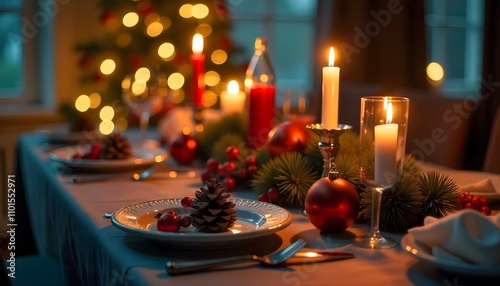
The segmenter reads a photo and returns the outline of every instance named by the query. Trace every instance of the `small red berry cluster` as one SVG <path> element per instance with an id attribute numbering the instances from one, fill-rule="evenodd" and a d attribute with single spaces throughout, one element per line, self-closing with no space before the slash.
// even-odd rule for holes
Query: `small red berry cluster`
<path id="1" fill-rule="evenodd" d="M 208 159 L 206 163 L 206 170 L 201 174 L 201 179 L 203 182 L 208 181 L 213 177 L 217 178 L 228 191 L 233 190 L 239 183 L 244 184 L 248 183 L 251 178 L 258 170 L 256 159 L 255 155 L 249 155 L 245 158 L 243 158 L 239 149 L 233 145 L 226 148 L 226 153 L 227 161 L 220 163 L 217 159 L 213 158 Z"/>
<path id="2" fill-rule="evenodd" d="M 102 148 L 101 144 L 97 143 L 92 143 L 90 148 L 85 153 L 77 152 L 79 151 L 75 152 L 72 156 L 72 159 L 89 159 L 94 160 L 99 159 L 100 155 L 102 151 Z"/>
<path id="3" fill-rule="evenodd" d="M 259 194 L 258 200 L 264 202 L 275 202 L 279 199 L 280 195 L 280 191 L 278 187 L 272 187 L 268 189 L 267 192 L 260 195 Z"/>
<path id="4" fill-rule="evenodd" d="M 489 202 L 487 198 L 478 196 L 471 195 L 471 194 L 467 192 L 467 193 L 464 192 L 459 195 L 459 205 L 461 209 L 474 209 L 486 215 L 491 215 L 491 210 L 489 206 Z"/>
<path id="5" fill-rule="evenodd" d="M 191 226 L 191 219 L 189 215 L 185 216 L 178 216 L 175 211 L 168 211 L 164 213 L 159 213 L 154 217 L 158 219 L 157 224 L 157 230 L 164 232 L 178 232 L 182 226 L 185 228 Z M 181 205 L 186 208 L 188 208 L 191 206 L 192 198 L 190 197 L 185 197 L 181 199 Z"/>

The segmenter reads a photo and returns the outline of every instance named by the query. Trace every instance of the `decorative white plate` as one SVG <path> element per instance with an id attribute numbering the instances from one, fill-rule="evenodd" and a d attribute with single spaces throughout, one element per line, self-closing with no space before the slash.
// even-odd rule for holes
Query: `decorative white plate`
<path id="1" fill-rule="evenodd" d="M 456 274 L 460 276 L 477 277 L 482 277 L 486 278 L 491 277 L 500 277 L 500 267 L 497 265 L 481 265 L 437 258 L 431 253 L 431 249 L 415 241 L 411 234 L 406 234 L 401 241 L 401 245 L 402 249 L 423 262 L 446 272 Z"/>
<path id="2" fill-rule="evenodd" d="M 83 131 L 79 132 L 71 131 L 67 123 L 56 123 L 48 125 L 42 127 L 37 130 L 40 135 L 47 141 L 51 143 L 58 144 L 72 144 L 87 143 L 100 137 L 96 131 Z"/>
<path id="3" fill-rule="evenodd" d="M 199 249 L 213 247 L 229 247 L 246 243 L 254 239 L 274 233 L 290 225 L 292 220 L 291 215 L 287 210 L 273 204 L 257 201 L 245 199 L 229 199 L 236 204 L 237 218 L 235 225 L 225 232 L 217 233 L 207 233 L 200 231 L 192 226 L 185 228 L 181 228 L 179 232 L 175 233 L 165 232 L 158 231 L 156 225 L 157 220 L 156 215 L 168 211 L 175 211 L 178 216 L 189 215 L 189 208 L 182 207 L 180 203 L 181 199 L 168 199 L 148 201 L 138 203 L 127 206 L 115 212 L 111 218 L 113 225 L 125 231 L 135 235 L 165 243 L 172 246 L 187 248 Z"/>
<path id="4" fill-rule="evenodd" d="M 134 158 L 126 159 L 107 160 L 103 159 L 92 160 L 88 159 L 73 159 L 72 156 L 77 152 L 84 153 L 90 148 L 90 144 L 80 144 L 82 145 L 68 146 L 53 150 L 49 155 L 49 158 L 53 161 L 58 163 L 69 172 L 76 173 L 118 173 L 139 171 L 147 169 L 155 164 L 163 162 L 167 157 L 166 149 L 158 148 L 151 148 L 145 149 L 133 147 Z"/>

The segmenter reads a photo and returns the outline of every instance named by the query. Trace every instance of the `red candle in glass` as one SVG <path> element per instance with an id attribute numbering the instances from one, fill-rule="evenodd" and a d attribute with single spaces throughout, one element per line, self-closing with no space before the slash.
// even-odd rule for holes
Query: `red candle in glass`
<path id="1" fill-rule="evenodd" d="M 251 88 L 249 94 L 249 119 L 248 142 L 251 148 L 255 148 L 259 147 L 267 141 L 268 134 L 274 126 L 275 93 L 276 89 L 274 84 L 254 83 Z"/>
<path id="2" fill-rule="evenodd" d="M 205 56 L 202 51 L 203 51 L 203 36 L 200 34 L 195 34 L 193 37 L 192 47 L 193 53 L 191 56 L 191 59 L 193 67 L 193 101 L 195 106 L 198 107 L 202 106 L 203 98 L 203 94 L 205 86 L 204 77 L 204 66 Z"/>

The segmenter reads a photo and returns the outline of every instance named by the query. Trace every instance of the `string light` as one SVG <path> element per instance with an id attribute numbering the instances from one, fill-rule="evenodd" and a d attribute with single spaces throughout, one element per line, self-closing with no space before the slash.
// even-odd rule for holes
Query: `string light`
<path id="1" fill-rule="evenodd" d="M 100 111 L 99 115 L 101 120 L 104 121 L 111 121 L 113 118 L 115 114 L 114 110 L 111 106 L 107 105 L 109 106 L 104 106 Z"/>
<path id="2" fill-rule="evenodd" d="M 183 4 L 179 9 L 179 15 L 184 18 L 188 18 L 192 17 L 192 13 L 193 5 L 191 4 Z"/>
<path id="3" fill-rule="evenodd" d="M 220 65 L 226 62 L 228 57 L 227 53 L 224 50 L 218 49 L 211 54 L 211 59 L 214 64 Z"/>
<path id="4" fill-rule="evenodd" d="M 127 27 L 131 27 L 135 26 L 138 22 L 139 21 L 139 17 L 137 13 L 133 12 L 128 12 L 130 13 L 125 14 L 122 20 L 123 25 Z"/>
<path id="5" fill-rule="evenodd" d="M 197 19 L 202 19 L 208 16 L 209 12 L 209 10 L 207 6 L 203 4 L 195 4 L 192 8 L 191 14 L 193 15 L 191 16 Z"/>
<path id="6" fill-rule="evenodd" d="M 160 35 L 163 30 L 163 25 L 159 22 L 154 22 L 147 26 L 147 28 L 146 33 L 151 37 L 155 37 L 159 35 Z"/>
<path id="7" fill-rule="evenodd" d="M 207 71 L 205 74 L 205 84 L 208 86 L 213 86 L 217 85 L 220 81 L 221 80 L 220 76 L 217 72 L 213 71 Z"/>
<path id="8" fill-rule="evenodd" d="M 101 73 L 105 75 L 109 75 L 114 72 L 114 71 L 116 67 L 116 63 L 111 59 L 106 59 L 101 63 L 100 68 Z"/>
<path id="9" fill-rule="evenodd" d="M 75 107 L 78 111 L 83 112 L 87 111 L 89 109 L 90 105 L 91 102 L 89 97 L 87 95 L 83 94 L 82 93 L 75 101 Z"/>
<path id="10" fill-rule="evenodd" d="M 175 90 L 181 89 L 183 87 L 185 80 L 184 76 L 182 74 L 178 73 L 172 73 L 168 78 L 168 85 L 170 89 Z"/>
<path id="11" fill-rule="evenodd" d="M 158 49 L 158 54 L 161 58 L 166 59 L 168 59 L 173 56 L 175 52 L 175 48 L 173 44 L 168 42 L 164 42 L 166 43 L 161 44 L 159 48 Z"/>
<path id="12" fill-rule="evenodd" d="M 99 93 L 93 93 L 89 95 L 90 105 L 88 106 L 92 109 L 93 109 L 97 108 L 100 105 L 101 101 L 101 97 Z"/>

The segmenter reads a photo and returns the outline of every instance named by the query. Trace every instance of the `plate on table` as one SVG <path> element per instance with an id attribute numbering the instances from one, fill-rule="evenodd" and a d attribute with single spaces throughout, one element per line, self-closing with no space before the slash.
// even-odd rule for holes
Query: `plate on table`
<path id="1" fill-rule="evenodd" d="M 433 255 L 430 248 L 415 241 L 411 234 L 406 234 L 401 241 L 401 245 L 402 249 L 419 260 L 425 263 L 433 266 L 443 271 L 461 276 L 476 277 L 500 277 L 499 265 L 482 265 L 438 258 Z"/>
<path id="2" fill-rule="evenodd" d="M 41 127 L 36 131 L 48 142 L 54 144 L 68 144 L 66 145 L 75 144 L 89 142 L 98 138 L 100 136 L 96 130 L 92 131 L 71 131 L 69 124 L 65 123 L 56 123 Z"/>
<path id="3" fill-rule="evenodd" d="M 61 165 L 63 171 L 67 171 L 73 173 L 105 173 L 109 174 L 113 173 L 134 172 L 144 170 L 149 168 L 156 164 L 163 162 L 167 158 L 167 154 L 165 150 L 161 148 L 149 148 L 145 149 L 136 147 L 133 147 L 133 157 L 128 159 L 116 159 L 112 160 L 106 159 L 76 159 L 72 158 L 74 154 L 78 152 L 82 154 L 86 152 L 90 147 L 90 144 L 79 144 L 81 145 L 69 146 L 53 150 L 49 155 L 49 158 L 53 161 Z"/>
<path id="4" fill-rule="evenodd" d="M 148 201 L 138 203 L 127 206 L 115 212 L 111 218 L 112 223 L 118 228 L 135 235 L 164 243 L 171 246 L 186 248 L 195 248 L 199 249 L 215 247 L 230 247 L 246 243 L 260 237 L 272 234 L 290 225 L 292 220 L 291 215 L 287 210 L 273 204 L 257 201 L 245 199 L 229 199 L 236 204 L 237 218 L 235 225 L 225 232 L 215 233 L 208 233 L 202 232 L 192 226 L 186 228 L 182 228 L 176 233 L 164 232 L 157 230 L 156 224 L 157 220 L 156 215 L 168 211 L 175 211 L 178 216 L 189 215 L 189 208 L 182 207 L 180 202 L 181 198 L 176 199 L 167 199 Z"/>

